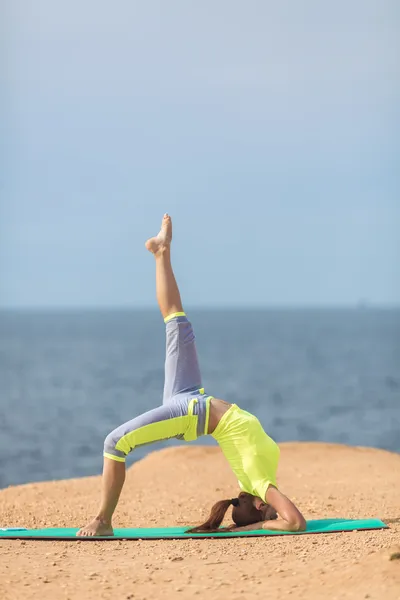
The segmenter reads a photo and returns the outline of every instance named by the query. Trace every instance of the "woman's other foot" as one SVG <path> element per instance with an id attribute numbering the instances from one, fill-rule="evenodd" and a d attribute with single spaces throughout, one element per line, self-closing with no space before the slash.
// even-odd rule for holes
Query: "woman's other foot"
<path id="1" fill-rule="evenodd" d="M 171 217 L 166 213 L 163 218 L 160 231 L 157 236 L 151 238 L 146 241 L 145 245 L 147 249 L 151 252 L 156 255 L 166 250 L 170 245 L 172 238 L 172 224 Z"/>

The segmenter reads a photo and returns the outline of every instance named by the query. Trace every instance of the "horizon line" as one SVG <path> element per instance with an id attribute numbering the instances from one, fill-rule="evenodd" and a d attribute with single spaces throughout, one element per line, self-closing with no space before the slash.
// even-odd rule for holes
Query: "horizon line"
<path id="1" fill-rule="evenodd" d="M 204 305 L 186 304 L 185 308 L 189 311 L 193 310 L 197 311 L 226 310 L 330 310 L 334 309 L 339 310 L 355 310 L 359 311 L 378 310 L 389 310 L 400 309 L 400 303 L 377 303 L 360 302 L 356 303 L 318 304 L 316 303 L 282 304 L 226 304 Z M 159 311 L 158 306 L 123 304 L 125 305 L 65 305 L 11 306 L 0 306 L 0 312 L 80 312 L 141 311 Z"/>

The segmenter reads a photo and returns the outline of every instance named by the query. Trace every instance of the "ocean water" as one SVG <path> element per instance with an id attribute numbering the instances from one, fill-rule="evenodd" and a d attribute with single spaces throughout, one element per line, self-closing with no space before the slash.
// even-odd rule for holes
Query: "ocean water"
<path id="1" fill-rule="evenodd" d="M 257 415 L 267 432 L 277 441 L 314 440 L 377 447 L 400 452 L 400 310 L 310 310 L 193 310 L 188 313 L 195 329 L 204 385 L 208 393 L 236 403 Z M 163 323 L 157 311 L 133 311 L 0 312 L 0 487 L 27 482 L 93 475 L 101 472 L 103 439 L 112 429 L 135 416 L 160 404 L 162 396 L 165 335 Z M 128 464 L 165 445 L 184 443 L 174 440 L 139 449 L 130 455 Z M 197 443 L 214 443 L 213 438 L 203 437 Z"/>

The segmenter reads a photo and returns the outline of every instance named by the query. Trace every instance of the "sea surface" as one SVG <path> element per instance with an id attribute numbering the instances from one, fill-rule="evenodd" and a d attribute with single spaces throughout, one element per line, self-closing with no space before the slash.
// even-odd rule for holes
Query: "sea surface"
<path id="1" fill-rule="evenodd" d="M 291 440 L 311 440 L 377 447 L 400 452 L 400 309 L 384 310 L 363 308 L 334 310 L 194 310 L 188 312 L 195 329 L 204 385 L 207 393 L 236 403 L 257 415 L 267 432 L 279 442 Z M 165 345 L 164 326 L 158 311 L 86 311 L 52 312 L 0 311 L 0 487 L 27 482 L 95 475 L 101 472 L 103 439 L 116 426 L 161 403 Z M 174 440 L 139 449 L 130 455 L 128 464 L 143 457 L 148 452 L 168 445 L 185 443 Z M 204 437 L 193 443 L 214 444 L 213 438 Z"/>

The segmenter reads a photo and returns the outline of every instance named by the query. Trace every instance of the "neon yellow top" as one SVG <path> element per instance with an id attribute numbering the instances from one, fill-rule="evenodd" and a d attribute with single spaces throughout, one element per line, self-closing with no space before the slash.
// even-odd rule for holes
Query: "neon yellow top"
<path id="1" fill-rule="evenodd" d="M 222 417 L 212 435 L 216 440 L 229 463 L 238 480 L 240 488 L 244 491 L 260 498 L 264 501 L 268 487 L 272 484 L 277 487 L 276 476 L 280 452 L 278 445 L 265 433 L 258 419 L 253 415 L 233 404 Z"/>

